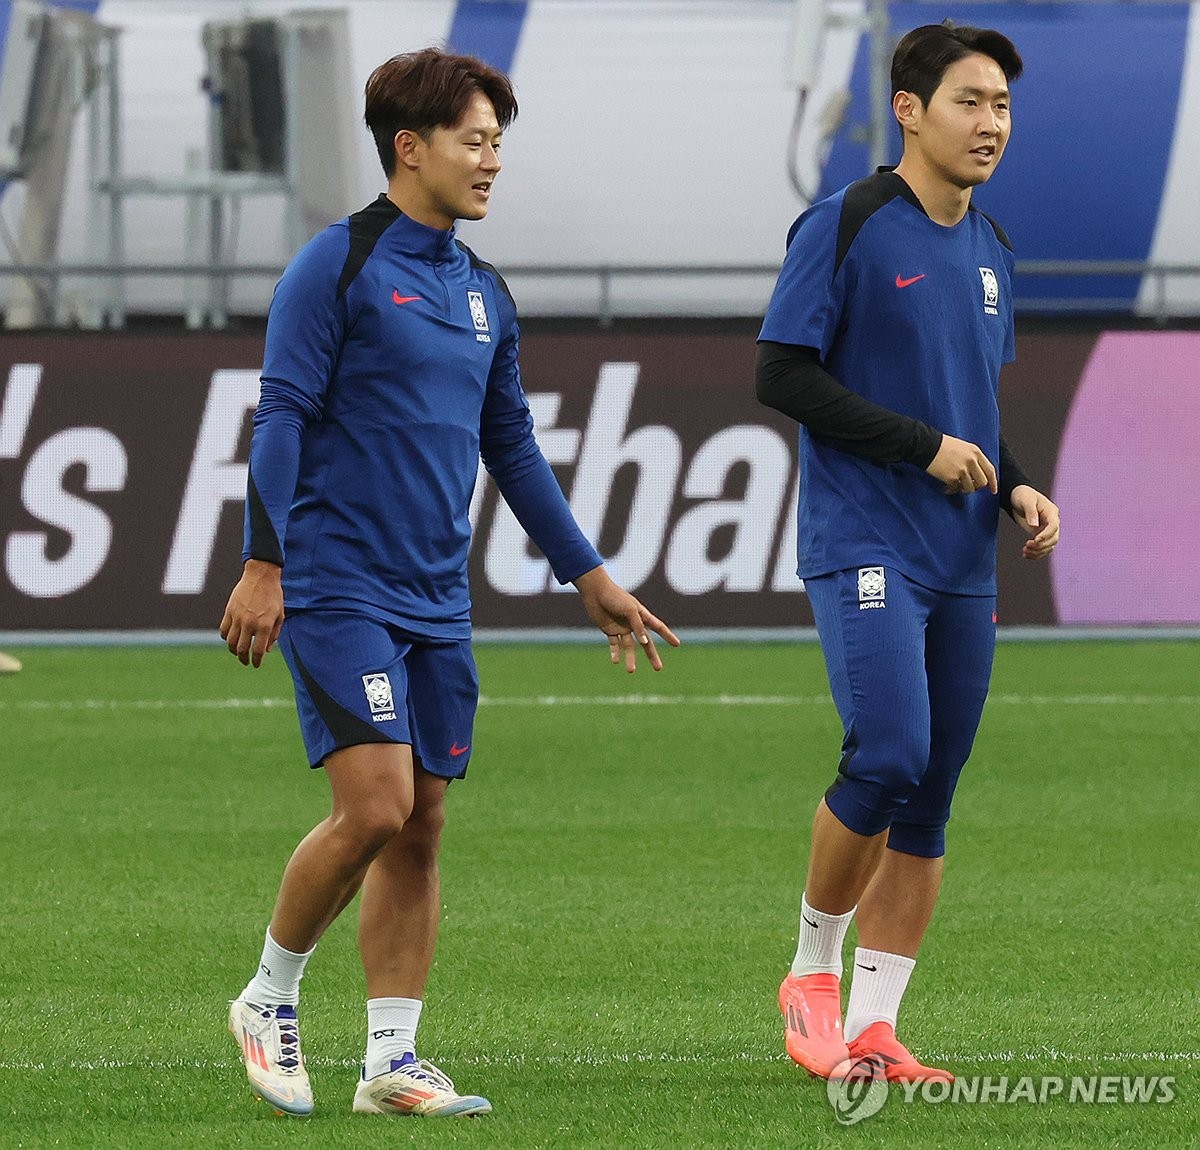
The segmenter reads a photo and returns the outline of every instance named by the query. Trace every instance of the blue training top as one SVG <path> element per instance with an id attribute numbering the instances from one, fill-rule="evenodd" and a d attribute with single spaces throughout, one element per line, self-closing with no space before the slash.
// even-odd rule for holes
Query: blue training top
<path id="1" fill-rule="evenodd" d="M 990 218 L 972 207 L 953 228 L 932 222 L 902 177 L 882 170 L 811 206 L 791 227 L 785 259 L 760 332 L 760 340 L 816 348 L 827 371 L 844 386 L 882 406 L 978 445 L 995 467 L 999 464 L 998 384 L 1001 365 L 1015 358 L 1011 279 L 1014 259 L 1006 236 Z M 867 565 L 890 566 L 931 589 L 970 595 L 994 595 L 998 498 L 985 489 L 968 495 L 945 496 L 942 483 L 912 464 L 875 464 L 824 443 L 801 425 L 797 571 L 801 579 Z"/>
<path id="2" fill-rule="evenodd" d="M 375 203 L 317 234 L 294 258 L 277 286 L 269 313 L 261 390 L 251 447 L 243 556 L 281 563 L 286 609 L 323 608 L 357 610 L 429 638 L 464 638 L 471 634 L 467 560 L 471 532 L 468 511 L 481 457 L 524 529 L 544 552 L 559 582 L 568 583 L 602 562 L 577 525 L 537 442 L 518 367 L 519 335 L 515 305 L 501 276 L 448 232 L 418 224 L 382 194 Z"/>

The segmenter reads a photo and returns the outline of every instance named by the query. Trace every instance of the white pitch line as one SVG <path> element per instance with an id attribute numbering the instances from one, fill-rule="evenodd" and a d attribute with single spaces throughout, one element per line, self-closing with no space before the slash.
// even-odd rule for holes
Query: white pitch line
<path id="1" fill-rule="evenodd" d="M 833 705 L 829 695 L 796 696 L 780 695 L 729 695 L 699 696 L 639 694 L 604 696 L 561 695 L 497 697 L 481 696 L 480 706 L 519 707 L 639 706 L 655 706 L 754 707 Z"/>
<path id="2" fill-rule="evenodd" d="M 291 698 L 259 698 L 191 699 L 93 699 L 27 700 L 0 700 L 0 710 L 63 711 L 90 710 L 125 710 L 148 711 L 193 710 L 245 710 L 293 708 L 295 704 Z"/>
<path id="3" fill-rule="evenodd" d="M 629 695 L 602 695 L 480 696 L 480 707 L 523 708 L 590 707 L 776 707 L 833 705 L 829 695 L 682 695 L 633 694 Z M 258 698 L 176 699 L 56 699 L 0 700 L 0 711 L 18 710 L 39 711 L 137 711 L 290 709 L 295 705 L 290 698 Z M 1126 694 L 1088 695 L 1042 695 L 996 694 L 989 697 L 989 703 L 1001 706 L 1090 706 L 1113 707 L 1166 706 L 1176 708 L 1200 707 L 1200 695 L 1177 696 Z"/>
<path id="4" fill-rule="evenodd" d="M 989 703 L 1006 705 L 1134 706 L 1200 706 L 1200 695 L 1171 696 L 1130 694 L 1092 695 L 1069 695 L 1065 696 L 1001 694 L 989 696 Z"/>
<path id="5" fill-rule="evenodd" d="M 1098 1054 L 1085 1054 L 1048 1047 L 1032 1051 L 991 1052 L 983 1054 L 958 1054 L 933 1051 L 928 1056 L 934 1061 L 965 1063 L 994 1064 L 1048 1061 L 1103 1065 L 1127 1062 L 1200 1063 L 1200 1050 L 1177 1052 L 1162 1051 L 1142 1052 L 1110 1052 Z"/>
<path id="6" fill-rule="evenodd" d="M 552 696 L 480 697 L 480 705 L 513 707 L 650 706 L 758 707 L 832 705 L 829 694 L 809 695 L 721 695 L 707 696 L 653 695 L 588 696 Z M 999 694 L 988 697 L 991 703 L 1000 705 L 1031 706 L 1200 706 L 1200 695 L 1179 696 L 1127 695 L 1074 695 L 1064 696 L 1040 695 Z"/>
<path id="7" fill-rule="evenodd" d="M 1094 1067 L 1103 1067 L 1126 1063 L 1160 1063 L 1167 1066 L 1200 1062 L 1200 1051 L 1082 1053 L 1046 1048 L 1037 1050 L 962 1054 L 932 1051 L 927 1054 L 932 1061 L 952 1064 L 1005 1065 L 1047 1062 L 1065 1062 Z M 683 1053 L 633 1051 L 627 1053 L 534 1055 L 512 1052 L 460 1056 L 444 1055 L 445 1063 L 464 1066 L 513 1065 L 536 1067 L 585 1066 L 603 1067 L 636 1064 L 685 1065 L 712 1063 L 714 1055 L 709 1052 Z M 35 1072 L 66 1069 L 80 1071 L 129 1070 L 229 1070 L 240 1067 L 242 1060 L 233 1057 L 226 1059 L 123 1059 L 69 1060 L 51 1063 L 17 1060 L 0 1060 L 0 1072 Z M 764 1051 L 735 1051 L 719 1055 L 722 1060 L 766 1064 L 790 1061 L 784 1053 L 770 1054 Z M 306 1056 L 306 1064 L 312 1068 L 358 1070 L 362 1064 L 360 1059 L 338 1059 Z"/>

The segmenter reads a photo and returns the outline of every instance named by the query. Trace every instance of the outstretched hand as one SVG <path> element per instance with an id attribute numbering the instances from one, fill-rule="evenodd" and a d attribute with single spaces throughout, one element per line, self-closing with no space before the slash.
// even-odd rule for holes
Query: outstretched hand
<path id="1" fill-rule="evenodd" d="M 1021 485 L 1014 488 L 1010 495 L 1013 519 L 1031 538 L 1024 543 L 1021 557 L 1034 560 L 1043 558 L 1051 552 L 1059 541 L 1060 525 L 1060 513 L 1058 507 L 1045 495 L 1028 485 Z"/>
<path id="2" fill-rule="evenodd" d="M 680 641 L 665 623 L 654 615 L 635 597 L 613 582 L 603 567 L 597 567 L 574 581 L 589 617 L 608 638 L 611 662 L 618 665 L 623 658 L 626 671 L 632 673 L 636 670 L 637 650 L 642 647 L 654 671 L 661 670 L 663 665 L 649 631 L 654 632 L 672 646 L 680 646 Z"/>

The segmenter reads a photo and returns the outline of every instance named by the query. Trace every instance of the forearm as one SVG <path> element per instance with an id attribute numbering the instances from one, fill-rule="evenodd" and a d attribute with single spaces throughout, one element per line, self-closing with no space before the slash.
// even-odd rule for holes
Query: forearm
<path id="1" fill-rule="evenodd" d="M 759 344 L 756 361 L 756 391 L 759 401 L 804 425 L 815 436 L 851 454 L 871 462 L 887 464 L 907 462 L 925 470 L 937 453 L 943 434 L 927 424 L 877 405 L 847 388 L 825 370 L 815 349 L 763 341 Z"/>
<path id="2" fill-rule="evenodd" d="M 255 415 L 248 471 L 243 559 L 257 559 L 283 566 L 287 520 L 297 483 L 304 415 L 296 406 L 282 400 L 266 384 Z"/>
<path id="3" fill-rule="evenodd" d="M 999 465 L 997 473 L 1000 503 L 1001 508 L 1008 514 L 1012 514 L 1011 494 L 1019 486 L 1033 486 L 1009 448 L 1002 434 L 999 444 Z"/>
<path id="4" fill-rule="evenodd" d="M 565 585 L 602 564 L 601 558 L 576 523 L 561 489 L 549 465 L 536 447 L 534 453 L 521 459 L 518 465 L 489 467 L 502 495 L 526 533 L 547 558 L 558 582 Z"/>

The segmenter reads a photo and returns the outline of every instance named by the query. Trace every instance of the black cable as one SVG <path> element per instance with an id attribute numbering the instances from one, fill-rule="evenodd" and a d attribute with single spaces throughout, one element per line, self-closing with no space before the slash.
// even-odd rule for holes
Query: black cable
<path id="1" fill-rule="evenodd" d="M 820 189 L 810 189 L 805 186 L 798 170 L 798 146 L 810 93 L 808 89 L 800 88 L 796 108 L 789 134 L 788 151 L 788 173 L 791 186 L 806 206 L 812 205 Z M 818 140 L 816 149 L 819 173 L 823 172 L 837 134 L 843 124 L 848 95 L 842 91 L 828 98 L 821 118 L 828 120 Z"/>
<path id="2" fill-rule="evenodd" d="M 808 102 L 808 89 L 802 86 L 798 92 L 797 102 L 788 136 L 788 163 L 787 167 L 789 180 L 793 189 L 806 206 L 813 202 L 814 193 L 804 186 L 798 168 L 798 144 L 803 125 L 804 115 Z"/>

